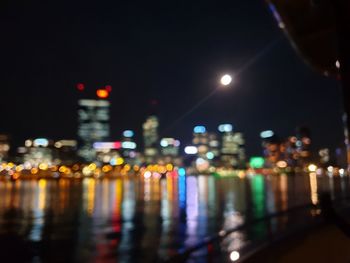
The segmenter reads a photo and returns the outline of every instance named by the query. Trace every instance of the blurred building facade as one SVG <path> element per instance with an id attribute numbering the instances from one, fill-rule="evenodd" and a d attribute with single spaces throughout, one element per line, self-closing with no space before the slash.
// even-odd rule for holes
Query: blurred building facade
<path id="1" fill-rule="evenodd" d="M 155 161 L 156 160 L 159 153 L 158 147 L 159 141 L 159 137 L 158 132 L 159 122 L 158 118 L 154 115 L 150 115 L 152 116 L 147 117 L 146 121 L 143 124 L 143 131 L 144 149 L 144 153 L 145 159 L 147 163 L 151 163 Z"/>

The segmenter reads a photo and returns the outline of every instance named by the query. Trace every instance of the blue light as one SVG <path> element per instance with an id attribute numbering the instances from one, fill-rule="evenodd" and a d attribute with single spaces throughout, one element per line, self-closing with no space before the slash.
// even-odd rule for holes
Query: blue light
<path id="1" fill-rule="evenodd" d="M 263 131 L 260 133 L 260 137 L 264 139 L 269 138 L 273 136 L 274 136 L 274 132 L 270 130 L 265 130 L 267 131 Z"/>
<path id="2" fill-rule="evenodd" d="M 206 156 L 207 158 L 207 159 L 211 160 L 215 158 L 213 157 L 215 157 L 213 152 L 207 152 Z"/>
<path id="3" fill-rule="evenodd" d="M 134 136 L 134 132 L 131 130 L 126 130 L 123 132 L 123 136 L 129 138 Z"/>
<path id="4" fill-rule="evenodd" d="M 47 147 L 49 143 L 49 141 L 45 138 L 38 138 L 34 140 L 34 146 L 39 147 L 37 146 Z"/>
<path id="5" fill-rule="evenodd" d="M 200 126 L 202 125 L 198 126 L 195 126 L 193 131 L 195 132 L 193 133 L 205 133 L 206 131 L 206 130 L 205 126 Z"/>
<path id="6" fill-rule="evenodd" d="M 181 209 L 185 209 L 186 207 L 186 178 L 185 176 L 179 176 L 178 182 L 178 191 L 179 205 Z M 180 175 L 180 169 L 186 170 L 184 168 L 180 168 L 179 171 L 179 175 Z"/>
<path id="7" fill-rule="evenodd" d="M 185 176 L 186 175 L 186 171 L 185 168 L 179 168 L 178 171 L 178 175 L 181 176 Z"/>

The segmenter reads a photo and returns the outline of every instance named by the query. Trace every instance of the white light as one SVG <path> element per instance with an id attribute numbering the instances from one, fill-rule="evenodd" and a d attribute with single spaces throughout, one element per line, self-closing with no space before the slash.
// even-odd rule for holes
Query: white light
<path id="1" fill-rule="evenodd" d="M 26 140 L 25 143 L 26 148 L 27 147 L 31 147 L 32 145 L 32 141 L 30 140 Z"/>
<path id="2" fill-rule="evenodd" d="M 168 145 L 168 141 L 163 139 L 162 139 L 160 143 L 161 146 L 163 147 L 167 147 Z"/>
<path id="3" fill-rule="evenodd" d="M 311 164 L 308 166 L 308 170 L 311 172 L 315 172 L 317 170 L 317 166 L 315 164 Z"/>
<path id="4" fill-rule="evenodd" d="M 232 77 L 230 75 L 226 74 L 223 76 L 222 76 L 220 81 L 222 85 L 226 86 L 230 84 L 232 81 Z"/>
<path id="5" fill-rule="evenodd" d="M 287 162 L 286 162 L 282 160 L 280 161 L 279 161 L 276 163 L 277 167 L 282 168 L 286 168 L 288 166 Z"/>
<path id="6" fill-rule="evenodd" d="M 206 159 L 205 161 L 203 158 L 199 158 L 196 160 L 196 164 L 198 165 L 202 165 L 206 163 Z"/>
<path id="7" fill-rule="evenodd" d="M 328 166 L 327 169 L 328 172 L 331 173 L 335 170 L 334 169 L 333 166 Z"/>
<path id="8" fill-rule="evenodd" d="M 83 100 L 79 100 L 78 104 L 80 105 L 78 106 L 87 107 L 107 107 L 111 104 L 107 101 L 99 100 L 81 99 Z"/>
<path id="9" fill-rule="evenodd" d="M 55 142 L 54 146 L 57 148 L 61 148 L 62 147 L 62 143 L 60 142 Z"/>
<path id="10" fill-rule="evenodd" d="M 239 252 L 235 251 L 233 251 L 230 253 L 230 257 L 231 261 L 237 261 L 240 257 L 240 256 Z"/>
<path id="11" fill-rule="evenodd" d="M 136 144 L 137 143 L 133 142 L 125 141 L 127 142 L 122 142 L 122 148 L 125 149 L 136 149 Z"/>
<path id="12" fill-rule="evenodd" d="M 273 136 L 274 134 L 274 132 L 270 130 L 267 130 L 260 133 L 260 135 L 261 138 L 269 138 Z"/>
<path id="13" fill-rule="evenodd" d="M 144 174 L 144 178 L 147 179 L 149 179 L 152 175 L 153 174 L 149 171 L 146 171 Z"/>
<path id="14" fill-rule="evenodd" d="M 197 147 L 193 146 L 186 146 L 184 150 L 186 154 L 197 154 L 198 152 L 198 151 Z"/>
<path id="15" fill-rule="evenodd" d="M 219 124 L 218 130 L 221 132 L 231 132 L 233 130 L 233 126 L 230 124 L 221 124 L 220 126 Z"/>
<path id="16" fill-rule="evenodd" d="M 340 68 L 340 63 L 338 59 L 335 64 L 338 69 Z"/>
<path id="17" fill-rule="evenodd" d="M 97 150 L 108 149 L 113 149 L 114 147 L 114 143 L 110 142 L 96 142 L 94 143 L 93 144 L 93 148 Z"/>
<path id="18" fill-rule="evenodd" d="M 162 147 L 175 146 L 175 142 L 177 141 L 173 138 L 162 138 L 160 142 L 160 144 Z"/>
<path id="19" fill-rule="evenodd" d="M 39 139 L 35 139 L 34 142 L 34 146 L 37 147 L 39 146 L 46 147 L 48 146 L 49 142 L 46 138 L 37 138 Z"/>

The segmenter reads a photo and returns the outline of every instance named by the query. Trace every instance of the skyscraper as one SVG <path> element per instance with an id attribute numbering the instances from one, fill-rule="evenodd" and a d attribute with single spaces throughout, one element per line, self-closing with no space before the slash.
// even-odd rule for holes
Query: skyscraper
<path id="1" fill-rule="evenodd" d="M 110 102 L 105 99 L 80 99 L 78 102 L 79 109 L 78 110 L 78 136 L 80 145 L 78 153 L 80 157 L 81 157 L 87 161 L 91 161 L 94 160 L 96 153 L 92 146 L 94 142 L 108 141 L 110 133 L 110 128 L 109 124 L 110 116 L 109 112 L 110 106 Z"/>
<path id="2" fill-rule="evenodd" d="M 245 167 L 245 151 L 244 147 L 245 143 L 242 133 L 238 132 L 233 132 L 233 126 L 230 124 L 220 124 L 218 130 L 222 133 L 221 154 L 221 161 L 224 166 L 229 167 L 231 166 L 235 168 L 241 168 Z"/>
<path id="3" fill-rule="evenodd" d="M 159 138 L 158 134 L 158 130 L 159 122 L 157 117 L 153 115 L 147 118 L 143 125 L 143 130 L 144 148 L 144 152 L 145 158 L 148 163 L 154 162 L 158 154 L 158 138 Z"/>

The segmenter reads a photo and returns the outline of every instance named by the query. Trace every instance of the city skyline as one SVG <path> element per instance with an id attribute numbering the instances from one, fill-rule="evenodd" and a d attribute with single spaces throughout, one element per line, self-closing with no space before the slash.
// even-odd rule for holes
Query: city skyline
<path id="1" fill-rule="evenodd" d="M 141 124 L 150 111 L 150 104 L 157 104 L 161 137 L 178 137 L 190 142 L 189 132 L 195 124 L 204 124 L 213 131 L 218 123 L 232 123 L 246 135 L 248 155 L 256 155 L 262 151 L 258 135 L 260 131 L 270 129 L 285 137 L 294 132 L 295 127 L 306 124 L 311 130 L 315 149 L 327 147 L 333 149 L 343 145 L 343 137 L 341 95 L 335 80 L 322 77 L 308 68 L 292 48 L 262 1 L 231 3 L 223 1 L 213 7 L 208 2 L 192 3 L 175 8 L 171 3 L 145 6 L 122 3 L 108 3 L 109 11 L 101 4 L 90 6 L 77 2 L 73 4 L 63 1 L 57 9 L 53 4 L 41 5 L 33 3 L 24 8 L 17 8 L 14 3 L 5 5 L 5 14 L 1 18 L 2 22 L 9 25 L 5 31 L 6 41 L 0 43 L 3 59 L 0 65 L 3 75 L 0 81 L 3 102 L 0 107 L 4 119 L 0 127 L 0 132 L 11 134 L 15 144 L 20 145 L 27 137 L 75 138 L 77 123 L 75 113 L 79 95 L 76 91 L 76 83 L 83 83 L 91 90 L 110 84 L 113 88 L 111 96 L 111 129 L 115 138 L 125 129 L 132 129 L 141 135 Z M 239 73 L 232 88 L 218 92 L 171 129 L 166 130 L 180 116 L 216 88 L 219 75 L 226 72 Z M 48 24 L 39 24 L 43 18 Z M 122 16 L 117 10 L 123 10 Z M 98 27 L 103 22 L 104 28 Z M 164 128 L 168 133 L 162 134 Z"/>

